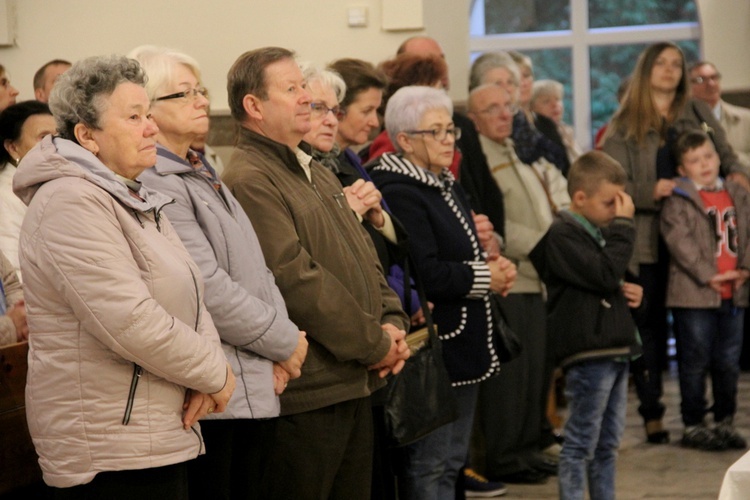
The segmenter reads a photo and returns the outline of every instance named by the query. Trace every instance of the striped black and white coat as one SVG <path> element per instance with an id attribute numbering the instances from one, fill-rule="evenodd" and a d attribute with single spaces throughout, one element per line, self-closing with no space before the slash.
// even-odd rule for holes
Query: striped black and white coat
<path id="1" fill-rule="evenodd" d="M 372 178 L 396 217 L 402 222 L 409 235 L 409 249 L 420 277 L 424 283 L 427 299 L 434 304 L 433 316 L 442 342 L 445 363 L 454 385 L 465 385 L 479 382 L 497 374 L 500 368 L 493 333 L 493 324 L 490 303 L 490 271 L 485 261 L 486 255 L 478 240 L 469 204 L 462 189 L 447 168 L 439 176 L 419 167 L 398 155 L 386 152 L 371 172 Z"/>

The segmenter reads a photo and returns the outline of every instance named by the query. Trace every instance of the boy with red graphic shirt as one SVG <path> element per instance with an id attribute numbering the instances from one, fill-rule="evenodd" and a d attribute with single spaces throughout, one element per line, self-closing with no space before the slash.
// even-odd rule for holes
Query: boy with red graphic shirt
<path id="1" fill-rule="evenodd" d="M 735 412 L 744 316 L 749 294 L 747 281 L 750 276 L 750 193 L 735 183 L 719 178 L 720 161 L 710 137 L 700 130 L 684 133 L 678 140 L 675 147 L 681 176 L 671 196 L 665 200 L 661 215 L 661 232 L 671 256 L 666 306 L 672 308 L 674 321 L 681 396 L 681 411 L 685 429 L 681 442 L 683 446 L 705 450 L 744 449 L 747 441 L 735 430 L 732 423 Z M 714 426 L 710 426 L 704 418 L 709 409 L 706 398 L 706 373 L 710 373 L 712 385 Z"/>

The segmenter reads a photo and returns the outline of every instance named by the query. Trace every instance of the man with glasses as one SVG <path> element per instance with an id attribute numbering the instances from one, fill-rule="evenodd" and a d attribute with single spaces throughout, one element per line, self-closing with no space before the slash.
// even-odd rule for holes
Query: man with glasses
<path id="1" fill-rule="evenodd" d="M 404 339 L 409 318 L 402 312 L 398 296 L 388 287 L 372 246 L 352 211 L 341 201 L 346 198 L 336 176 L 311 157 L 302 137 L 311 129 L 311 95 L 292 51 L 268 46 L 241 55 L 229 71 L 227 85 L 231 114 L 240 126 L 238 144 L 224 172 L 224 180 L 249 216 L 259 239 L 269 269 L 273 272 L 292 321 L 308 334 L 309 348 L 300 378 L 290 381 L 281 398 L 281 416 L 275 419 L 265 477 L 260 487 L 260 498 L 370 498 L 373 436 L 370 394 L 384 385 L 383 376 L 399 372 L 410 353 Z"/>
<path id="2" fill-rule="evenodd" d="M 737 154 L 741 163 L 750 168 L 750 109 L 737 106 L 728 103 L 721 99 L 721 75 L 711 61 L 699 61 L 690 65 L 689 74 L 692 96 L 707 103 L 712 109 L 714 114 L 726 132 L 728 141 Z"/>
<path id="3" fill-rule="evenodd" d="M 490 82 L 473 89 L 468 97 L 469 115 L 476 126 L 481 146 L 493 177 L 503 194 L 505 202 L 505 256 L 516 262 L 518 271 L 516 284 L 507 297 L 499 303 L 510 326 L 521 338 L 523 352 L 519 358 L 504 365 L 501 376 L 483 382 L 478 410 L 480 427 L 485 438 L 484 463 L 484 472 L 489 479 L 512 483 L 542 483 L 548 475 L 556 473 L 556 463 L 540 453 L 541 423 L 545 415 L 546 388 L 550 373 L 545 363 L 546 341 L 545 308 L 541 280 L 527 256 L 550 226 L 556 211 L 566 208 L 570 202 L 566 181 L 560 170 L 544 158 L 540 158 L 531 165 L 523 163 L 518 157 L 512 140 L 513 118 L 518 109 L 507 89 Z"/>

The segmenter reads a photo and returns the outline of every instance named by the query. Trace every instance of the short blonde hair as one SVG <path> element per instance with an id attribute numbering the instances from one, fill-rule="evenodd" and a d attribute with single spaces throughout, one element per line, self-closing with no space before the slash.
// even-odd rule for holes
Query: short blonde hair
<path id="1" fill-rule="evenodd" d="M 197 61 L 187 54 L 168 48 L 151 45 L 143 45 L 133 49 L 127 57 L 137 60 L 148 76 L 148 81 L 145 87 L 150 100 L 154 101 L 162 94 L 172 81 L 174 77 L 175 68 L 180 64 L 186 66 L 200 83 L 201 77 L 201 72 Z"/>

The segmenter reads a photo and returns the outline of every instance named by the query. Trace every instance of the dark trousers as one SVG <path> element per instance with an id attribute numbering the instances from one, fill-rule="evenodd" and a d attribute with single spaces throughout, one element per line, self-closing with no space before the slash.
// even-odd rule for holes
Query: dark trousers
<path id="1" fill-rule="evenodd" d="M 188 470 L 187 463 L 183 463 L 146 469 L 100 472 L 90 483 L 69 488 L 54 488 L 53 497 L 57 500 L 97 500 L 101 499 L 116 500 L 148 499 L 159 500 L 184 500 L 188 498 Z"/>
<path id="2" fill-rule="evenodd" d="M 642 342 L 643 355 L 632 362 L 631 369 L 640 403 L 638 410 L 644 421 L 657 420 L 662 418 L 665 408 L 661 401 L 663 389 L 662 380 L 662 373 L 667 365 L 666 353 L 668 332 L 667 315 L 665 304 L 668 259 L 666 255 L 660 262 L 653 264 L 641 264 L 638 278 L 638 282 L 643 288 L 643 303 L 635 318 Z"/>
<path id="3" fill-rule="evenodd" d="M 706 376 L 710 374 L 714 404 L 711 407 L 716 423 L 733 416 L 736 410 L 737 390 L 739 374 L 739 356 L 742 344 L 742 334 L 744 314 L 744 308 L 734 307 L 731 300 L 722 300 L 721 308 L 714 309 L 682 309 L 674 308 L 673 312 L 677 331 L 678 360 L 682 415 L 685 426 L 693 426 L 702 423 L 709 408 L 706 398 Z"/>
<path id="4" fill-rule="evenodd" d="M 508 324 L 519 337 L 523 346 L 522 354 L 512 361 L 502 364 L 500 375 L 480 383 L 477 424 L 472 444 L 472 464 L 491 478 L 524 470 L 533 466 L 538 460 L 536 456 L 540 448 L 541 423 L 545 413 L 545 388 L 549 387 L 549 372 L 546 361 L 546 322 L 545 305 L 540 294 L 511 294 L 499 302 Z"/>
<path id="5" fill-rule="evenodd" d="M 369 498 L 371 490 L 373 436 L 371 398 L 367 397 L 339 403 L 319 409 L 276 419 L 274 442 L 263 482 L 262 499 L 291 499 L 299 500 L 352 499 Z"/>
<path id="6" fill-rule="evenodd" d="M 275 420 L 229 419 L 225 420 L 205 420 L 201 422 L 201 429 L 207 453 L 189 463 L 189 481 L 191 498 L 204 499 L 260 499 L 260 484 L 270 451 L 273 445 L 273 435 Z"/>

